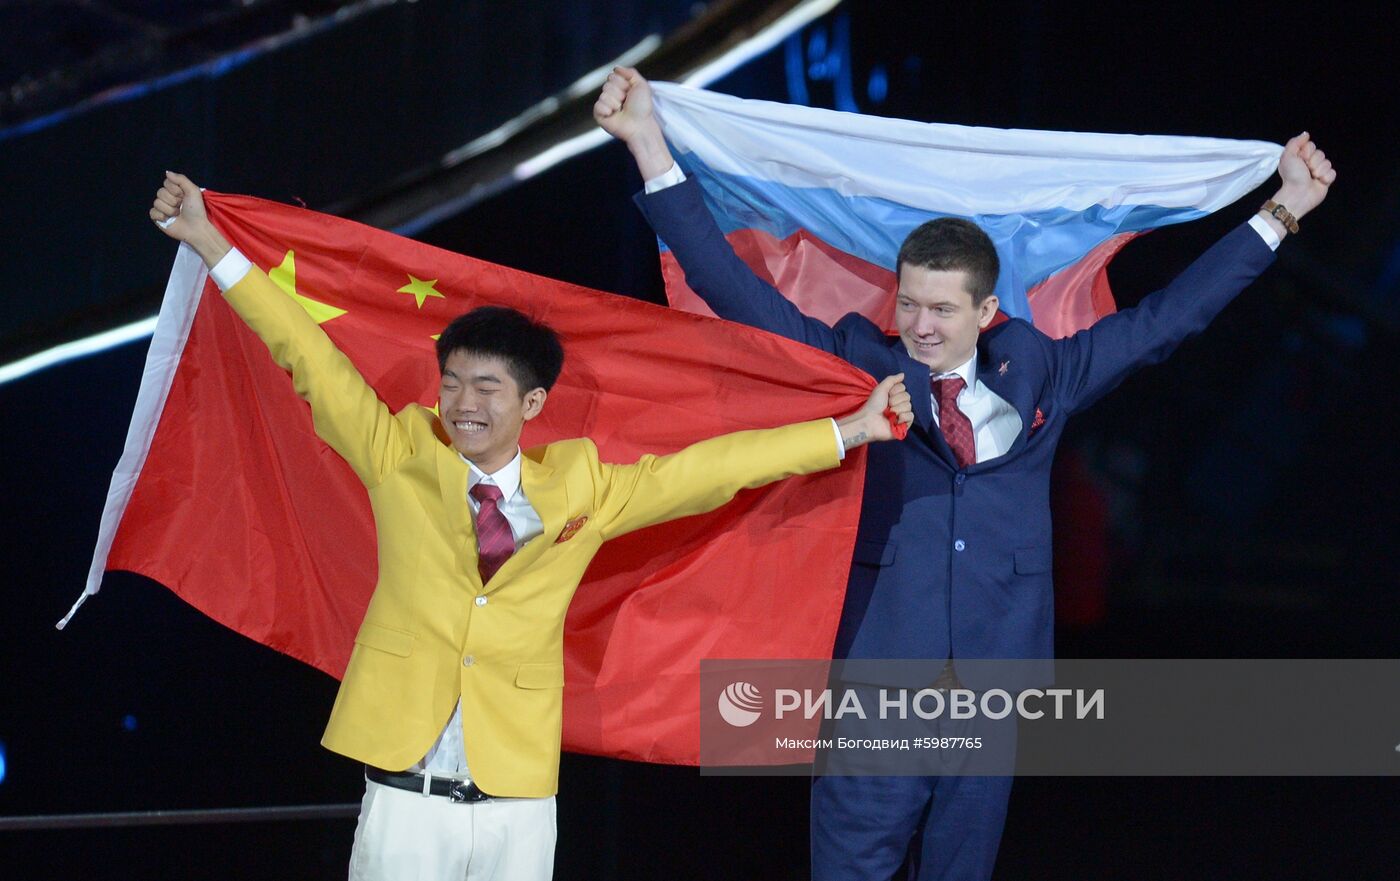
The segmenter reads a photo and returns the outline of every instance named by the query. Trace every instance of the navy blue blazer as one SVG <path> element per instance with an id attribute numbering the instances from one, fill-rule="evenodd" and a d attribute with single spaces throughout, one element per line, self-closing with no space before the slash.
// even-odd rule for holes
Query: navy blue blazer
<path id="1" fill-rule="evenodd" d="M 1012 319 L 980 334 L 976 377 L 1017 410 L 1022 426 L 1008 453 L 960 469 L 932 415 L 928 368 L 908 355 L 902 343 L 859 314 L 848 314 L 833 327 L 806 316 L 737 258 L 702 201 L 699 185 L 690 180 L 635 200 L 654 229 L 672 250 L 691 288 L 721 317 L 774 332 L 839 356 L 878 378 L 902 372 L 913 399 L 915 422 L 906 441 L 871 444 L 857 544 L 834 655 L 839 658 L 1053 658 L 1053 608 L 1049 483 L 1054 452 L 1069 417 L 1093 403 L 1138 368 L 1164 360 L 1182 341 L 1198 333 L 1273 260 L 1273 252 L 1247 224 L 1229 233 L 1162 290 L 1068 338 L 1053 340 L 1025 320 Z"/>

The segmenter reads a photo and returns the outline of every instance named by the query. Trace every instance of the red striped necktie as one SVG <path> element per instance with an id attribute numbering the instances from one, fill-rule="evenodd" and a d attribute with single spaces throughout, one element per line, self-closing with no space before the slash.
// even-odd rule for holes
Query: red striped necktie
<path id="1" fill-rule="evenodd" d="M 975 449 L 975 441 L 970 420 L 957 406 L 957 398 L 966 385 L 964 378 L 956 377 L 932 380 L 933 391 L 938 400 L 940 428 L 948 445 L 955 455 L 959 467 L 964 468 L 976 462 Z"/>
<path id="2" fill-rule="evenodd" d="M 504 495 L 499 487 L 479 482 L 470 491 L 471 496 L 480 504 L 476 519 L 476 529 L 478 545 L 478 563 L 481 580 L 484 586 L 514 552 L 515 544 L 509 523 L 498 506 Z"/>

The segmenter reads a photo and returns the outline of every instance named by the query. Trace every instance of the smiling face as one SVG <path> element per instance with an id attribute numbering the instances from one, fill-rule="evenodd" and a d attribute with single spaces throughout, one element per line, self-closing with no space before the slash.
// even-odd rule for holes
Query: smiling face
<path id="1" fill-rule="evenodd" d="M 901 264 L 899 274 L 899 285 L 895 313 L 896 328 L 910 356 L 929 367 L 934 374 L 950 372 L 973 357 L 980 332 L 990 323 L 998 308 L 997 296 L 987 296 L 980 305 L 974 303 L 972 294 L 968 290 L 968 272 L 961 270 L 937 270 L 910 264 Z"/>
<path id="2" fill-rule="evenodd" d="M 507 464 L 517 452 L 524 423 L 538 415 L 542 409 L 548 393 L 543 387 L 522 391 L 505 360 L 499 357 L 477 355 L 458 348 L 447 356 L 443 366 L 439 400 L 439 411 L 446 433 L 453 447 L 485 473 L 490 474 Z"/>

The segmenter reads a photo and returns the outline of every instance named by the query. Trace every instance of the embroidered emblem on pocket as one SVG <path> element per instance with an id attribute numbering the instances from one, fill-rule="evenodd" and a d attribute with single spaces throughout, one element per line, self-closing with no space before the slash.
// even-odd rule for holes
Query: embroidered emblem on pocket
<path id="1" fill-rule="evenodd" d="M 576 535 L 588 521 L 588 516 L 579 516 L 567 522 L 564 526 L 556 540 L 555 544 L 561 543 L 567 541 Z"/>

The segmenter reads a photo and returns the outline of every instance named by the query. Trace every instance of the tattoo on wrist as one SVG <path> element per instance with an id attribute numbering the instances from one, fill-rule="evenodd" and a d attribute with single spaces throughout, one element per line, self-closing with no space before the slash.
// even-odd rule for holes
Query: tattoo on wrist
<path id="1" fill-rule="evenodd" d="M 866 432 L 862 431 L 850 437 L 843 437 L 843 442 L 845 449 L 849 450 L 856 446 L 863 444 L 867 441 L 868 437 Z"/>

